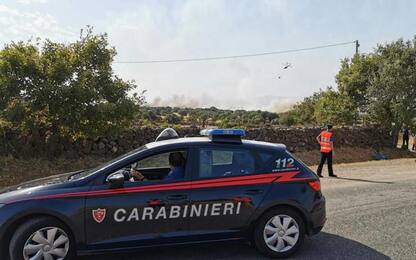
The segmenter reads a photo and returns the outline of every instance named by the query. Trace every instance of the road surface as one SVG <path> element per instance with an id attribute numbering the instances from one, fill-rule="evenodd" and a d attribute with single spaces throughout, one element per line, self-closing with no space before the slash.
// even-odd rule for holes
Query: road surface
<path id="1" fill-rule="evenodd" d="M 335 172 L 341 178 L 323 178 L 321 183 L 323 192 L 327 199 L 327 214 L 328 220 L 325 227 L 321 233 L 305 240 L 305 244 L 298 253 L 291 259 L 416 259 L 416 159 L 399 159 L 386 161 L 345 164 L 335 165 Z M 188 246 L 140 250 L 134 253 L 79 258 L 83 260 L 103 260 L 118 259 L 122 260 L 151 259 L 157 260 L 168 259 L 264 259 L 256 250 L 246 244 L 232 243 L 221 243 L 223 244 Z"/>

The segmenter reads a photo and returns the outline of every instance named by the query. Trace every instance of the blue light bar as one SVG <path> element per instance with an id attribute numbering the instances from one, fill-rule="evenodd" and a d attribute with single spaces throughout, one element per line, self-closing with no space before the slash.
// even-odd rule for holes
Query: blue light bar
<path id="1" fill-rule="evenodd" d="M 227 137 L 225 136 L 236 137 L 241 137 L 245 136 L 245 130 L 243 129 L 205 129 L 200 131 L 200 134 L 204 136 L 220 136 Z"/>

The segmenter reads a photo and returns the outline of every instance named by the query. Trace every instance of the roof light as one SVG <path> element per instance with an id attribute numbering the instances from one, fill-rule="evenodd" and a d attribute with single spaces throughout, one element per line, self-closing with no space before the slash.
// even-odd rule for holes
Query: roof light
<path id="1" fill-rule="evenodd" d="M 241 137 L 245 136 L 245 130 L 243 129 L 205 129 L 200 131 L 200 134 L 204 136 L 212 136 L 216 135 L 227 136 L 237 136 Z"/>
<path id="2" fill-rule="evenodd" d="M 245 130 L 243 129 L 205 129 L 200 131 L 200 134 L 204 136 L 208 136 L 212 141 L 223 142 L 241 142 L 241 137 L 245 136 Z"/>

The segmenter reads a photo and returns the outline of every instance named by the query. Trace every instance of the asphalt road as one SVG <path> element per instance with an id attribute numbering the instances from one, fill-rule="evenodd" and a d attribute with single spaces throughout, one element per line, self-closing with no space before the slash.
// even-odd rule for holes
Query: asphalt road
<path id="1" fill-rule="evenodd" d="M 327 199 L 327 214 L 328 220 L 324 229 L 320 234 L 306 239 L 303 248 L 291 259 L 416 259 L 416 159 L 401 159 L 388 161 L 347 164 L 336 165 L 335 170 L 340 178 L 322 178 L 322 185 L 323 192 Z M 232 243 L 224 243 L 212 245 L 199 245 L 140 250 L 134 253 L 79 258 L 83 260 L 101 260 L 120 259 L 124 260 L 149 259 L 264 259 L 255 249 L 246 244 Z"/>

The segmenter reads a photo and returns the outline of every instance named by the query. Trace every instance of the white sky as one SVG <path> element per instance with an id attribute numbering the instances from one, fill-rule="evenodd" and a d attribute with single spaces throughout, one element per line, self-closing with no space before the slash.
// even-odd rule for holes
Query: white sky
<path id="1" fill-rule="evenodd" d="M 416 1 L 385 1 L 377 0 L 357 1 L 312 1 L 266 0 L 262 1 L 240 0 L 219 1 L 215 0 L 191 0 L 187 1 L 161 0 L 144 1 L 76 0 L 0 0 L 0 45 L 17 40 L 26 40 L 32 37 L 50 38 L 59 41 L 71 41 L 78 37 L 80 29 L 91 24 L 97 33 L 107 32 L 111 45 L 115 46 L 118 52 L 117 60 L 144 60 L 223 56 L 301 48 L 357 40 L 361 43 L 360 51 L 369 52 L 378 44 L 402 38 L 409 39 L 415 35 L 416 21 Z M 224 108 L 234 108 L 280 110 L 286 108 L 295 101 L 329 85 L 335 86 L 334 77 L 338 70 L 340 58 L 352 56 L 355 50 L 354 45 L 349 45 L 313 51 L 280 55 L 217 61 L 158 64 L 113 64 L 114 71 L 126 80 L 134 79 L 141 90 L 147 90 L 146 98 L 149 103 L 164 105 L 213 106 Z M 282 67 L 287 61 L 294 67 L 283 71 Z"/>

